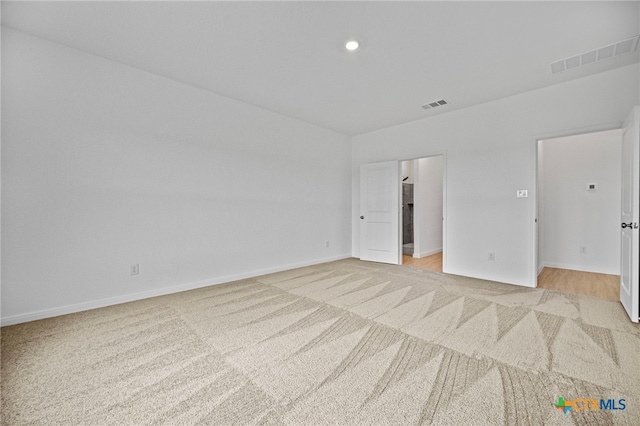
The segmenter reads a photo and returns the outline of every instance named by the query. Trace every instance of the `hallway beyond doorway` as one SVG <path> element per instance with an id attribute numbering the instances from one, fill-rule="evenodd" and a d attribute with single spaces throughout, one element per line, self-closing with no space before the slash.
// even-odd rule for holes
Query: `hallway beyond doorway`
<path id="1" fill-rule="evenodd" d="M 402 266 L 409 266 L 432 271 L 438 272 L 442 272 L 442 252 L 439 252 L 432 255 L 421 258 L 414 258 L 408 255 L 402 255 Z"/>

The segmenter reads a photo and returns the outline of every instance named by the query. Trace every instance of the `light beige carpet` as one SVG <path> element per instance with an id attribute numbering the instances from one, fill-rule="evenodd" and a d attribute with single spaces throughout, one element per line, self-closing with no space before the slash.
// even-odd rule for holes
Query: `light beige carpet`
<path id="1" fill-rule="evenodd" d="M 503 425 L 640 425 L 640 329 L 629 321 L 618 302 L 445 275 L 427 271 L 348 259 L 227 284 L 9 327 L 2 328 L 2 423 L 9 425 L 248 424 L 271 425 L 372 424 Z M 569 410 L 566 414 L 553 406 L 559 398 L 625 399 L 626 410 Z"/>

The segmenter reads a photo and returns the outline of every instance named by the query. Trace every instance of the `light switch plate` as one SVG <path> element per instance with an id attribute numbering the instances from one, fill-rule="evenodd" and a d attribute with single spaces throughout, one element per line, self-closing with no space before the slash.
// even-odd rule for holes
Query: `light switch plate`
<path id="1" fill-rule="evenodd" d="M 528 196 L 528 190 L 517 190 L 517 198 L 527 198 Z"/>

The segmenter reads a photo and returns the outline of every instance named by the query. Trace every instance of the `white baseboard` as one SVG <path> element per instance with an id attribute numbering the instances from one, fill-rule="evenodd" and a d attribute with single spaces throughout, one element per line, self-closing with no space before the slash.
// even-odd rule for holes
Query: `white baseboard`
<path id="1" fill-rule="evenodd" d="M 417 253 L 412 254 L 414 258 L 421 258 L 429 256 L 443 251 L 442 247 L 425 252 Z"/>
<path id="2" fill-rule="evenodd" d="M 602 268 L 594 267 L 579 265 L 565 264 L 561 263 L 545 262 L 542 267 L 546 267 L 578 271 L 614 275 L 620 275 L 620 271 L 619 268 Z"/>
<path id="3" fill-rule="evenodd" d="M 170 294 L 215 285 L 246 279 L 283 271 L 340 260 L 352 257 L 350 253 L 342 255 L 305 262 L 303 262 L 237 274 L 201 281 L 162 288 L 141 292 L 108 298 L 37 311 L 6 317 L 0 318 L 0 326 L 6 326 L 89 310 Z"/>

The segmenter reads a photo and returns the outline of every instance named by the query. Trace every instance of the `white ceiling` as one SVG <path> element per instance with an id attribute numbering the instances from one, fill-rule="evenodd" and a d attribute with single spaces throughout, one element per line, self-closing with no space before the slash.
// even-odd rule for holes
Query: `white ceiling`
<path id="1" fill-rule="evenodd" d="M 2 24 L 53 41 L 340 132 L 353 135 L 435 115 L 638 62 L 639 51 L 558 74 L 551 74 L 550 63 L 640 34 L 640 2 L 202 2 L 2 2 Z M 344 42 L 352 36 L 362 43 L 357 52 L 346 52 Z M 420 105 L 444 98 L 449 105 L 426 111 Z"/>

